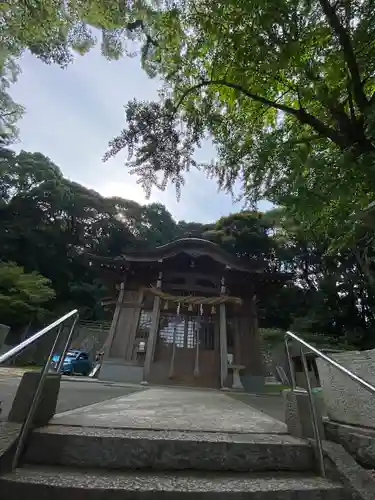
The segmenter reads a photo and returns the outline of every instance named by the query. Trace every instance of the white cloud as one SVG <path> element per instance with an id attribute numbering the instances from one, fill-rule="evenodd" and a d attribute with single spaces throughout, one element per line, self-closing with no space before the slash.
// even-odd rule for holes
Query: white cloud
<path id="1" fill-rule="evenodd" d="M 107 147 L 108 141 L 118 134 L 125 124 L 123 107 L 129 99 L 153 100 L 157 98 L 158 81 L 148 79 L 140 66 L 139 60 L 126 58 L 116 62 L 105 60 L 97 49 L 78 59 L 64 71 L 56 66 L 48 66 L 26 53 L 21 62 L 22 72 L 18 82 L 12 89 L 13 98 L 24 105 L 27 111 L 20 125 L 21 143 L 16 147 L 31 151 L 39 151 L 48 156 L 60 167 L 65 176 L 96 190 L 106 196 L 119 196 L 144 203 L 145 196 L 135 177 L 129 175 L 124 166 L 125 152 L 104 164 L 101 159 Z M 217 186 L 214 181 L 206 179 L 203 173 L 195 171 L 186 176 L 186 185 L 183 189 L 181 201 L 177 204 L 174 187 L 170 187 L 164 192 L 154 191 L 150 201 L 158 201 L 166 205 L 176 219 L 195 220 L 207 222 L 239 209 L 240 205 L 233 205 L 231 197 L 222 193 L 217 193 Z M 198 154 L 203 161 L 210 161 L 214 152 L 208 144 Z"/>

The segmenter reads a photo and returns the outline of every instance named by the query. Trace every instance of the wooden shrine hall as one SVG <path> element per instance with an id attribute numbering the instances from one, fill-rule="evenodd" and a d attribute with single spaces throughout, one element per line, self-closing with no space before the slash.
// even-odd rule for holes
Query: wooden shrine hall
<path id="1" fill-rule="evenodd" d="M 167 385 L 176 384 L 216 388 L 251 388 L 255 380 L 264 376 L 263 361 L 259 336 L 256 306 L 258 293 L 272 293 L 272 285 L 280 286 L 287 279 L 287 275 L 265 271 L 258 260 L 244 262 L 226 252 L 219 246 L 209 241 L 196 238 L 184 238 L 148 251 L 127 253 L 114 259 L 93 257 L 93 261 L 99 263 L 102 274 L 112 284 L 117 296 L 103 301 L 104 307 L 113 308 L 112 324 L 103 350 L 104 354 L 99 374 L 99 379 L 132 383 Z"/>

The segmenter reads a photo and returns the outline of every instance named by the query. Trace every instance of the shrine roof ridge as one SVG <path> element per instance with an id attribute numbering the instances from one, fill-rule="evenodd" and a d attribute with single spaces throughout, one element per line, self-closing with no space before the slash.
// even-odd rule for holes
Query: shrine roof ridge
<path id="1" fill-rule="evenodd" d="M 147 250 L 131 250 L 120 255 L 114 258 L 95 256 L 90 254 L 91 258 L 105 262 L 116 264 L 157 262 L 162 261 L 182 253 L 186 253 L 194 259 L 206 255 L 221 263 L 234 271 L 238 271 L 248 273 L 263 274 L 269 278 L 277 278 L 283 281 L 289 276 L 289 273 L 277 272 L 269 272 L 266 268 L 266 261 L 254 258 L 248 261 L 239 257 L 230 254 L 219 245 L 211 241 L 200 238 L 192 237 L 185 237 L 170 242 Z"/>
<path id="2" fill-rule="evenodd" d="M 255 270 L 254 267 L 264 269 L 265 263 L 254 259 L 250 262 L 246 262 L 239 258 L 228 253 L 217 244 L 211 241 L 199 238 L 191 237 L 184 237 L 186 238 L 176 239 L 166 244 L 143 251 L 135 251 L 127 252 L 122 255 L 123 259 L 130 262 L 142 262 L 162 260 L 170 258 L 180 253 L 186 253 L 195 258 L 205 255 L 207 255 L 234 269 L 251 272 Z"/>
<path id="3" fill-rule="evenodd" d="M 206 255 L 211 257 L 229 268 L 245 272 L 263 272 L 266 265 L 265 261 L 254 259 L 250 261 L 246 261 L 225 251 L 221 246 L 211 241 L 204 239 L 192 237 L 186 237 L 174 240 L 166 244 L 149 249 L 140 251 L 129 251 L 116 258 L 117 261 L 122 260 L 125 262 L 153 262 L 165 260 L 181 253 L 185 253 L 189 255 L 193 258 L 197 258 Z"/>

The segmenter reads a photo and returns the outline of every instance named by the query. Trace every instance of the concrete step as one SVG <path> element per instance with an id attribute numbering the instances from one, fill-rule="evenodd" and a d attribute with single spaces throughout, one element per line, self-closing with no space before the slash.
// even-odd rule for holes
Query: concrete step
<path id="1" fill-rule="evenodd" d="M 341 486 L 324 479 L 300 474 L 274 475 L 233 473 L 219 474 L 206 473 L 202 474 L 177 472 L 164 473 L 130 472 L 112 473 L 92 470 L 88 472 L 50 467 L 28 467 L 0 477 L 0 499 L 5 500 L 64 500 L 120 500 L 184 500 L 188 498 L 193 500 L 338 500 L 346 498 Z"/>
<path id="2" fill-rule="evenodd" d="M 314 470 L 314 460 L 313 451 L 306 442 L 284 434 L 238 434 L 203 432 L 188 432 L 75 427 L 51 425 L 34 431 L 31 435 L 25 457 L 25 463 L 76 466 L 90 468 L 123 469 L 181 470 L 232 471 L 303 471 Z"/>

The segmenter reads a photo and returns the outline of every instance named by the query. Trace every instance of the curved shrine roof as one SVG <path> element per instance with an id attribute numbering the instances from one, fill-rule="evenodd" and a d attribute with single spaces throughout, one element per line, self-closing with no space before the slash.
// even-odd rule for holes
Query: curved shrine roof
<path id="1" fill-rule="evenodd" d="M 261 260 L 253 259 L 250 261 L 236 257 L 228 253 L 217 244 L 207 240 L 191 237 L 171 241 L 170 243 L 147 250 L 130 251 L 113 258 L 90 255 L 93 260 L 100 261 L 104 267 L 111 266 L 125 266 L 132 263 L 156 263 L 183 254 L 189 255 L 192 259 L 196 259 L 200 257 L 207 256 L 227 267 L 229 269 L 240 272 L 256 275 L 263 280 L 270 281 L 278 281 L 285 282 L 291 278 L 291 273 L 275 272 L 271 272 L 266 269 L 266 262 Z"/>
<path id="2" fill-rule="evenodd" d="M 218 245 L 210 241 L 198 238 L 182 238 L 146 251 L 128 252 L 122 255 L 123 259 L 128 262 L 150 262 L 164 260 L 175 256 L 182 253 L 187 254 L 193 258 L 197 258 L 203 256 L 208 256 L 221 263 L 231 268 L 243 271 L 253 272 L 256 268 L 264 270 L 265 263 L 253 260 L 253 265 L 238 258 L 233 256 L 224 250 Z"/>

